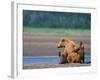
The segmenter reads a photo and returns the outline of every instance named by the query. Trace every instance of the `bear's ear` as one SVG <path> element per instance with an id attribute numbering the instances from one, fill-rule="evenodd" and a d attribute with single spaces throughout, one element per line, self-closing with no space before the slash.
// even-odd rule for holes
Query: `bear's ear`
<path id="1" fill-rule="evenodd" d="M 62 39 L 62 42 L 65 42 L 65 39 Z"/>

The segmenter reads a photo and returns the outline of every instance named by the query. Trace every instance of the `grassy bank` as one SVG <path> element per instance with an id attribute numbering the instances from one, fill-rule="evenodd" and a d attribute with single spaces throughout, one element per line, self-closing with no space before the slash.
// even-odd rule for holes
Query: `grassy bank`
<path id="1" fill-rule="evenodd" d="M 71 29 L 57 28 L 37 28 L 29 27 L 25 27 L 23 28 L 24 32 L 28 32 L 37 34 L 41 34 L 54 35 L 62 35 L 71 36 L 75 35 L 80 36 L 89 36 L 90 34 L 90 30 L 86 29 L 82 30 L 83 29 Z"/>

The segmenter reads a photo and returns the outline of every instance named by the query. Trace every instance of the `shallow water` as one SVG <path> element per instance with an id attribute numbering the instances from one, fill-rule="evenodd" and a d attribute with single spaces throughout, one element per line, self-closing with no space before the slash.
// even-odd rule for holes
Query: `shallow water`
<path id="1" fill-rule="evenodd" d="M 51 57 L 53 56 L 49 56 L 45 57 L 46 56 L 40 57 L 36 57 L 28 56 L 24 56 L 23 59 L 23 64 L 27 64 L 36 63 L 44 62 L 53 63 L 59 63 L 60 59 L 59 57 L 55 56 Z M 85 62 L 91 61 L 91 56 L 89 55 L 85 55 Z"/>

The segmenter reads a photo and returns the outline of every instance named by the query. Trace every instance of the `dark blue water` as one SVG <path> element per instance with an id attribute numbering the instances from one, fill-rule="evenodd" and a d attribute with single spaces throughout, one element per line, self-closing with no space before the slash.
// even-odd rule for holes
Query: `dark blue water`
<path id="1" fill-rule="evenodd" d="M 36 57 L 28 56 L 24 56 L 23 59 L 23 63 L 26 64 L 36 63 L 43 62 L 56 63 L 58 63 L 60 60 L 60 58 L 55 56 L 56 57 L 47 56 L 49 57 Z M 91 61 L 91 56 L 89 55 L 85 55 L 85 62 Z"/>

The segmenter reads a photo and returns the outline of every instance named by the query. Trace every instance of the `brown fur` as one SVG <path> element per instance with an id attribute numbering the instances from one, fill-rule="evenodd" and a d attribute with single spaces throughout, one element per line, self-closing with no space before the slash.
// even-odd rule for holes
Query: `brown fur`
<path id="1" fill-rule="evenodd" d="M 67 59 L 69 64 L 70 63 L 79 63 L 80 61 L 80 54 L 77 54 L 77 52 L 72 52 L 68 55 Z"/>
<path id="2" fill-rule="evenodd" d="M 76 59 L 77 53 L 76 52 L 72 52 L 76 49 L 76 44 L 72 41 L 67 38 L 61 38 L 58 44 L 58 48 L 63 48 L 65 50 L 61 53 L 60 54 L 61 59 L 62 57 L 62 61 L 59 63 L 65 63 L 69 62 L 67 63 L 75 62 L 75 60 L 78 61 L 76 60 L 77 58 Z M 76 53 L 76 54 L 75 55 L 75 53 Z"/>
<path id="3" fill-rule="evenodd" d="M 67 38 L 61 38 L 58 44 L 58 48 L 62 48 L 65 50 L 61 53 L 62 52 L 59 52 L 59 56 L 61 59 L 60 64 L 69 63 L 81 63 L 81 61 L 84 62 L 84 46 L 82 42 L 80 42 L 80 44 L 79 48 L 76 48 L 76 44 L 72 41 Z"/>
<path id="4" fill-rule="evenodd" d="M 73 51 L 76 52 L 80 55 L 80 63 L 84 63 L 84 46 L 82 42 L 80 42 L 80 44 L 79 48 L 78 48 L 75 50 Z"/>

